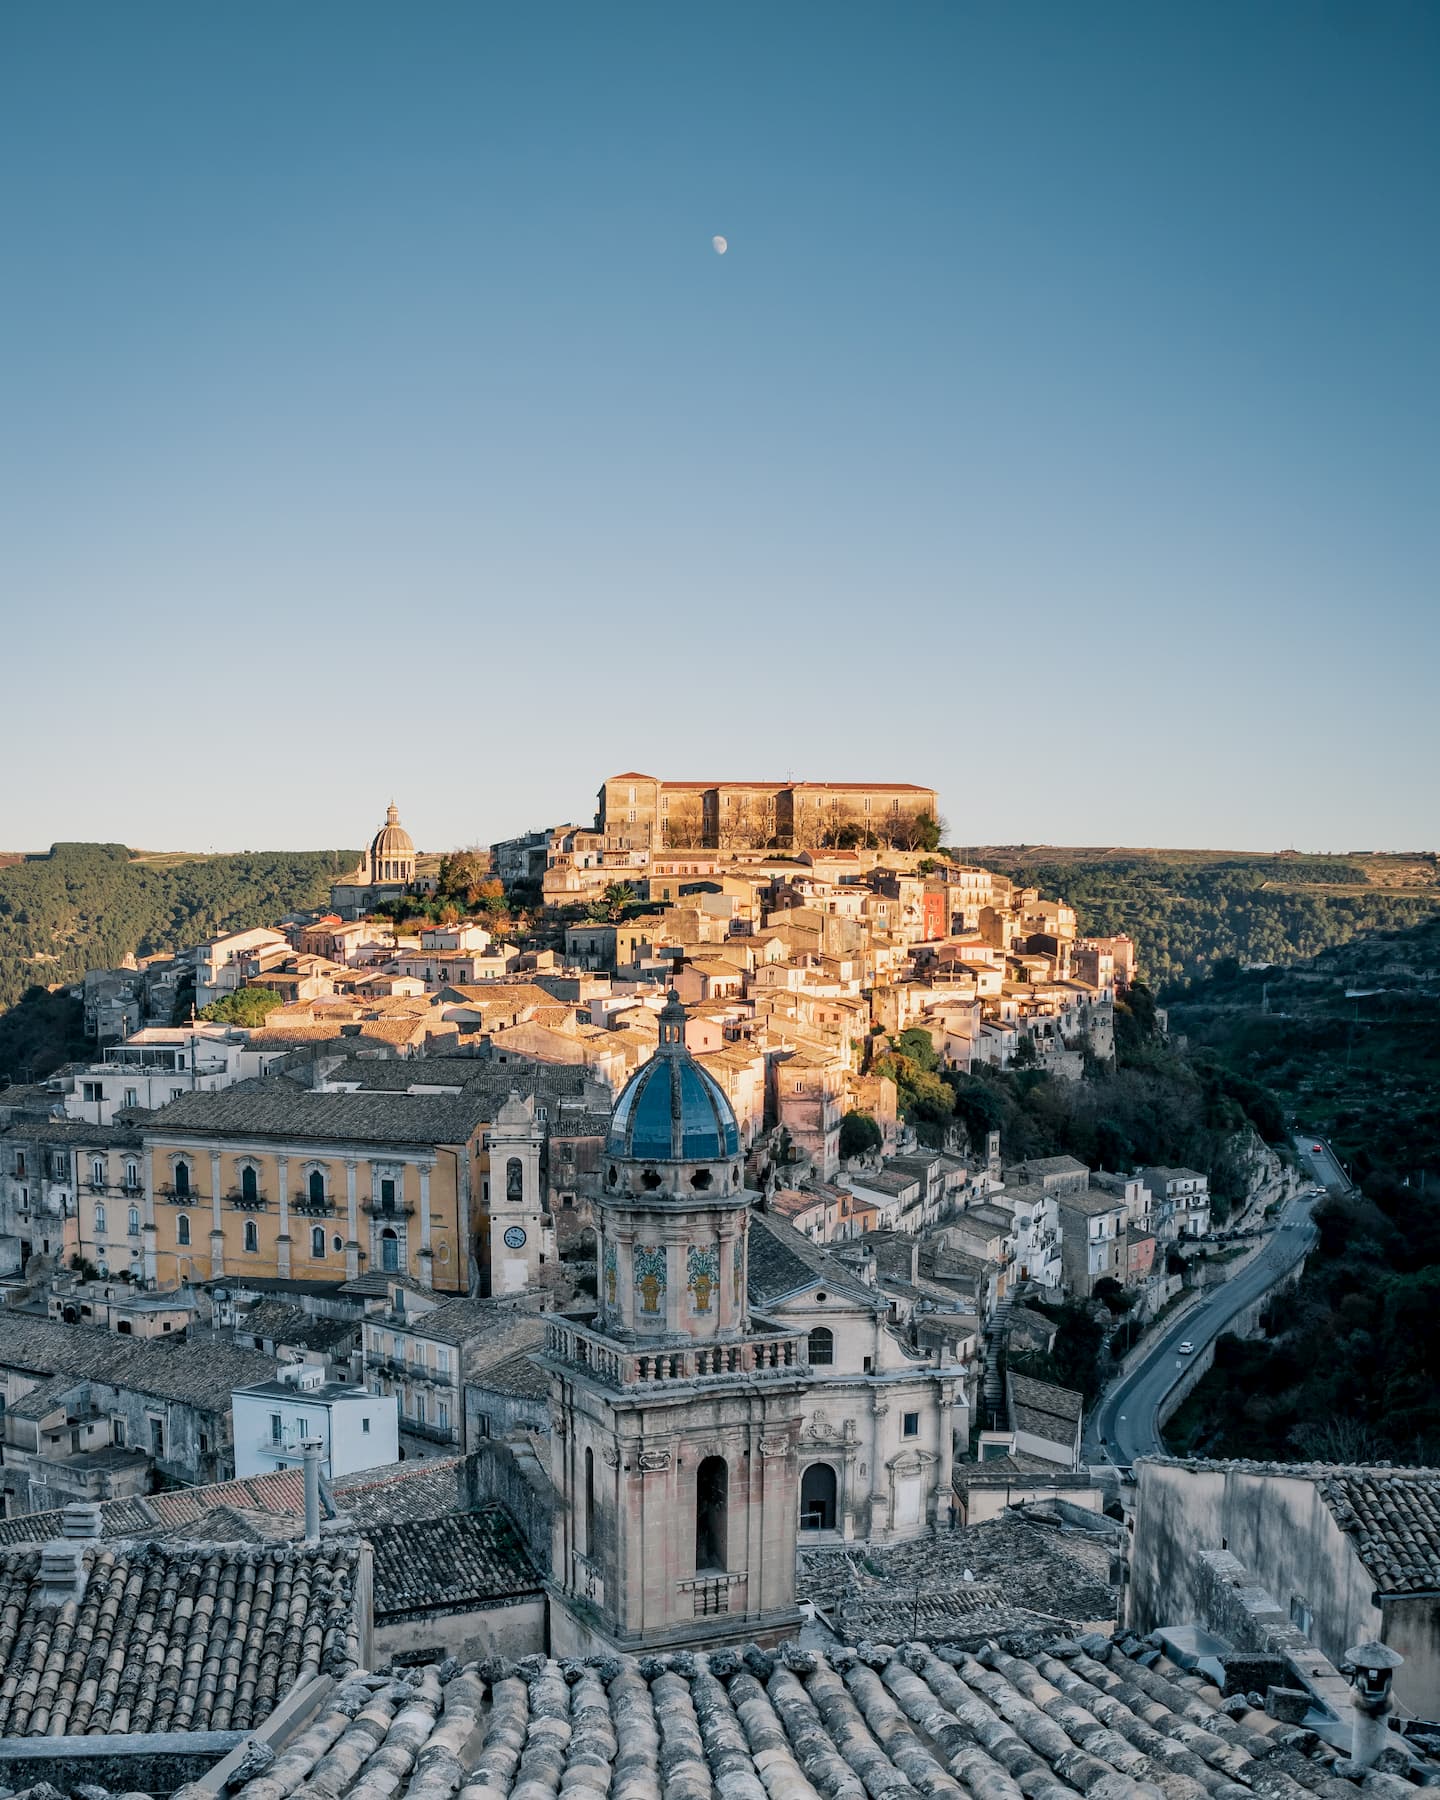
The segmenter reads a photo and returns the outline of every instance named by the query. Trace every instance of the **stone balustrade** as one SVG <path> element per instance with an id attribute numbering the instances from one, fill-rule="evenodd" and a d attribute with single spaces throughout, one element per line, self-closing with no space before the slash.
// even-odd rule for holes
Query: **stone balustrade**
<path id="1" fill-rule="evenodd" d="M 735 1340 L 674 1345 L 623 1346 L 576 1321 L 551 1321 L 547 1328 L 546 1351 L 554 1359 L 585 1370 L 607 1385 L 618 1387 L 645 1386 L 674 1382 L 699 1382 L 789 1376 L 808 1370 L 802 1333 L 772 1333 Z"/>

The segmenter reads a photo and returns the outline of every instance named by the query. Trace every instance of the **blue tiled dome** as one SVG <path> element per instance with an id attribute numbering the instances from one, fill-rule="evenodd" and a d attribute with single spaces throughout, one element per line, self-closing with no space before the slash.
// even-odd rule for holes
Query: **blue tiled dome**
<path id="1" fill-rule="evenodd" d="M 721 1161 L 737 1155 L 740 1135 L 732 1108 L 719 1085 L 706 1073 L 682 1046 L 684 1010 L 674 1001 L 662 1014 L 661 1042 L 655 1056 L 628 1080 L 611 1115 L 607 1146 L 609 1155 L 639 1160 Z"/>

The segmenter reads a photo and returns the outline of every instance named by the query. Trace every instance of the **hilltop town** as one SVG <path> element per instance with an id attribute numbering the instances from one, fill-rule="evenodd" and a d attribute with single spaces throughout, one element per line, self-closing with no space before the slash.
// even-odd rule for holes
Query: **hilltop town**
<path id="1" fill-rule="evenodd" d="M 1082 938 L 1072 906 L 943 851 L 937 794 L 910 784 L 676 782 L 628 772 L 603 783 L 595 817 L 443 858 L 418 852 L 393 804 L 357 866 L 335 880 L 328 906 L 87 975 L 77 990 L 93 1052 L 38 1082 L 0 1090 L 0 1360 L 4 1520 L 26 1617 L 94 1622 L 131 1579 L 155 1585 L 137 1683 L 72 1684 L 0 1704 L 0 1740 L 57 1729 L 128 1736 L 260 1726 L 286 1745 L 285 1694 L 305 1690 L 347 1742 L 346 1680 L 397 1659 L 423 1666 L 377 1695 L 430 1710 L 410 1755 L 457 1710 L 506 1736 L 513 1707 L 543 1712 L 578 1681 L 602 1744 L 629 1681 L 654 1682 L 656 1712 L 714 1709 L 745 1667 L 787 1680 L 863 1688 L 900 1642 L 943 1706 L 957 1670 L 1004 1712 L 1014 1650 L 1049 1658 L 1186 1681 L 1186 1640 L 1125 1634 L 1199 1623 L 1234 1655 L 1238 1681 L 1350 1720 L 1344 1639 L 1380 1633 L 1345 1559 L 1360 1558 L 1372 1586 L 1430 1578 L 1409 1551 L 1395 1575 L 1395 1519 L 1440 1491 L 1440 1478 L 1401 1471 L 1376 1486 L 1319 1469 L 1235 1476 L 1090 1441 L 1085 1394 L 1053 1378 L 1057 1338 L 1078 1319 L 1108 1338 L 1124 1322 L 1137 1359 L 1207 1282 L 1215 1238 L 1209 1177 L 1186 1166 L 1093 1167 L 1073 1156 L 1010 1157 L 1001 1134 L 925 1097 L 988 1071 L 1080 1085 L 1115 1063 L 1117 1011 L 1148 1001 L 1130 937 Z M 244 1632 L 231 1669 L 175 1596 L 236 1593 L 261 1570 L 265 1603 L 254 1621 L 287 1673 L 246 1676 Z M 1279 1520 L 1317 1505 L 1327 1520 L 1326 1605 L 1298 1624 L 1266 1595 L 1293 1578 L 1272 1556 Z M 1252 1264 L 1301 1177 L 1251 1137 L 1252 1172 L 1227 1256 Z M 1418 1708 L 1435 1669 L 1409 1626 L 1398 1694 Z M 1238 1559 L 1228 1547 L 1241 1513 L 1271 1520 Z M 1183 1522 L 1204 1514 L 1200 1563 Z M 324 1627 L 295 1635 L 312 1603 Z"/>

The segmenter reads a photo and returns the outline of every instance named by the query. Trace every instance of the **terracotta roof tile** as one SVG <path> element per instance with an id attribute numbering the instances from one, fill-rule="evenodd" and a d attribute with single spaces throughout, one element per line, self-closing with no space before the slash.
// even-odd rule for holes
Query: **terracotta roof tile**
<path id="1" fill-rule="evenodd" d="M 358 1640 L 355 1594 L 359 1549 L 352 1543 L 307 1548 L 161 1543 L 116 1543 L 83 1549 L 83 1587 L 59 1604 L 41 1580 L 38 1550 L 10 1551 L 0 1558 L 0 1738 L 247 1729 L 263 1721 L 297 1681 L 319 1673 L 342 1675 L 357 1668 Z"/>

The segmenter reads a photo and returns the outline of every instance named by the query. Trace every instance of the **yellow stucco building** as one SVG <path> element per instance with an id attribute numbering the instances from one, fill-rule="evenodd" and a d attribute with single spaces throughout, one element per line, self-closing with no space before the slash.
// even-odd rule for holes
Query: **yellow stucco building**
<path id="1" fill-rule="evenodd" d="M 165 1283 L 245 1276 L 339 1282 L 372 1270 L 406 1274 L 426 1287 L 460 1293 L 470 1291 L 473 1233 L 483 1189 L 485 1101 L 477 1094 L 329 1093 L 309 1090 L 274 1075 L 217 1092 L 189 1094 L 160 1110 L 144 1131 L 144 1272 L 147 1279 Z"/>

